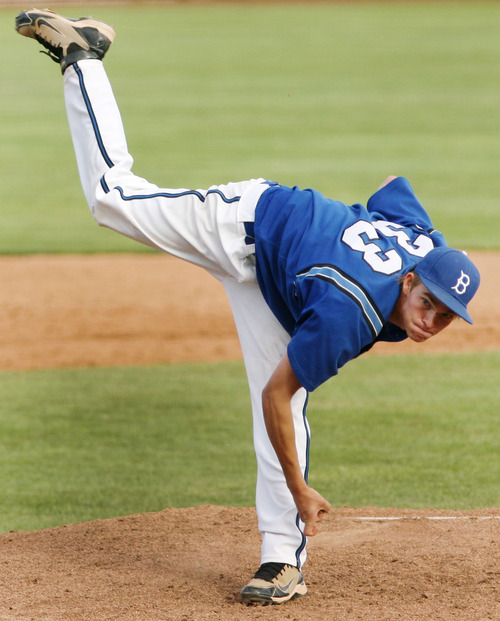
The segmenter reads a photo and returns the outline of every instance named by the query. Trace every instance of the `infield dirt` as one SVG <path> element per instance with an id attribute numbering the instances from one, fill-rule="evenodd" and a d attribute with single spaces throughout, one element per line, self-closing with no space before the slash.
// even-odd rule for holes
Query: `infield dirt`
<path id="1" fill-rule="evenodd" d="M 2 312 L 0 316 L 0 369 L 22 369 L 149 364 L 193 361 L 234 360 L 242 358 L 230 309 L 221 285 L 205 272 L 170 256 L 157 254 L 129 255 L 45 256 L 0 257 L 0 301 Z M 496 350 L 500 349 L 500 289 L 497 285 L 500 262 L 500 254 L 484 252 L 470 255 L 481 271 L 482 284 L 470 307 L 475 323 L 473 327 L 460 319 L 427 343 L 378 344 L 368 355 L 384 353 L 431 353 L 453 351 Z"/>
<path id="2" fill-rule="evenodd" d="M 318 536 L 311 539 L 305 574 L 309 595 L 283 606 L 249 609 L 238 602 L 238 592 L 258 566 L 259 540 L 254 508 L 198 507 L 187 509 L 168 508 L 159 513 L 129 516 L 26 533 L 18 532 L 0 534 L 0 620 L 97 621 L 185 621 L 279 619 L 298 621 L 393 621 L 477 621 L 500 620 L 500 508 L 469 512 L 419 511 L 372 508 L 332 510 Z M 7 257 L 1 259 L 0 369 L 33 369 L 67 366 L 128 365 L 241 358 L 233 322 L 222 288 L 204 272 L 169 257 L 154 255 L 109 255 L 78 257 Z M 500 295 L 496 284 L 500 257 L 493 253 L 470 253 L 482 273 L 482 285 L 471 307 L 475 327 L 459 321 L 426 345 L 377 346 L 371 355 L 418 351 L 423 353 L 500 349 Z"/>

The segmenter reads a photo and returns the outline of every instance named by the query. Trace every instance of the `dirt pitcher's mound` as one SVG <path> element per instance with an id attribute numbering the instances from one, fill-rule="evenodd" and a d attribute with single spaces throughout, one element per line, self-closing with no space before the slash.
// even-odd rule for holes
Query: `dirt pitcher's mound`
<path id="1" fill-rule="evenodd" d="M 481 621 L 500 619 L 500 512 L 476 511 L 471 513 L 366 509 L 340 509 L 330 512 L 318 537 L 310 540 L 310 560 L 305 571 L 309 595 L 285 605 L 265 608 L 248 608 L 239 602 L 238 592 L 258 566 L 259 541 L 254 510 L 208 506 L 194 509 L 168 509 L 163 512 L 30 532 L 0 535 L 0 619 L 67 621 L 111 621 L 241 621 L 253 619 L 309 621 L 378 620 L 431 621 L 446 620 Z"/>

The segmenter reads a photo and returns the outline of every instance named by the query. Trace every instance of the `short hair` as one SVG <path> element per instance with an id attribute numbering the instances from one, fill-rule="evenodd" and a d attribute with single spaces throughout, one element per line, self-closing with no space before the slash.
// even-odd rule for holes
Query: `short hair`
<path id="1" fill-rule="evenodd" d="M 410 290 L 412 290 L 422 282 L 418 274 L 413 271 L 414 270 L 409 270 L 409 271 L 399 277 L 398 281 L 401 286 L 403 282 L 405 277 L 408 273 L 412 273 L 414 277 L 412 281 Z"/>

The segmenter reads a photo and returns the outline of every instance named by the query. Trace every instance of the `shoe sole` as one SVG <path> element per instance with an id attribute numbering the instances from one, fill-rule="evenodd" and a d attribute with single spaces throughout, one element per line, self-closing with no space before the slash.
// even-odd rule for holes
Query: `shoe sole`
<path id="1" fill-rule="evenodd" d="M 79 46 L 83 51 L 88 51 L 91 47 L 88 41 L 78 31 L 84 28 L 91 28 L 96 30 L 112 44 L 115 37 L 115 31 L 111 26 L 91 18 L 84 18 L 77 20 L 68 19 L 48 11 L 29 10 L 19 14 L 16 18 L 16 29 L 21 35 L 35 39 L 39 37 L 55 48 L 60 48 L 63 56 L 67 54 L 67 48 L 73 43 Z"/>
<path id="2" fill-rule="evenodd" d="M 271 605 L 276 605 L 284 603 L 305 595 L 307 592 L 307 586 L 303 583 L 298 583 L 291 594 L 281 597 L 270 597 L 262 593 L 254 592 L 249 592 L 245 593 L 244 591 L 240 594 L 242 602 L 247 605 L 260 605 L 264 606 Z"/>

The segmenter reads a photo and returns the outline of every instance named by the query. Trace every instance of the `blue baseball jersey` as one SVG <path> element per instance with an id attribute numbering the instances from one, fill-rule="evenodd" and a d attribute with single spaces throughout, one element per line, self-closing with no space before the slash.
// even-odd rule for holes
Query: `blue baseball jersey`
<path id="1" fill-rule="evenodd" d="M 396 341 L 406 338 L 406 332 L 387 321 L 400 294 L 400 277 L 415 266 L 434 246 L 445 245 L 444 237 L 433 228 L 431 220 L 406 179 L 399 177 L 372 195 L 365 208 L 361 203 L 349 206 L 325 197 L 315 190 L 273 186 L 263 194 L 257 205 L 254 225 L 257 277 L 264 298 L 281 324 L 291 336 L 288 351 L 289 360 L 298 380 L 309 392 L 338 372 L 344 364 L 370 348 L 377 340 Z"/>

